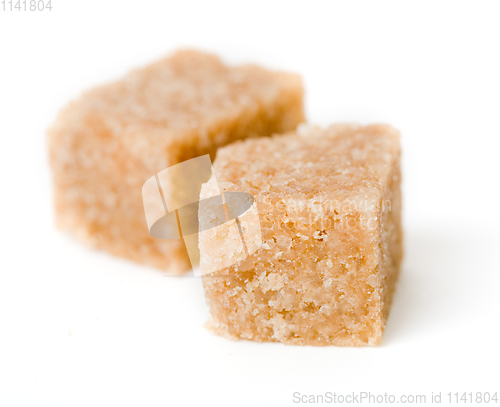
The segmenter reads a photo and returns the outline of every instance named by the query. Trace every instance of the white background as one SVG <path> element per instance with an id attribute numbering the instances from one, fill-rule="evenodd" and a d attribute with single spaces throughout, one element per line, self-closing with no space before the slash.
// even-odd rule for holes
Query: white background
<path id="1" fill-rule="evenodd" d="M 500 2 L 393 1 L 307 2 L 157 1 L 52 0 L 52 12 L 0 12 L 1 259 L 0 274 L 0 406 L 180 406 L 185 405 L 294 406 L 293 395 L 360 392 L 427 395 L 452 392 L 500 392 L 500 336 L 499 197 L 500 81 Z M 184 45 L 218 53 L 228 63 L 251 62 L 302 73 L 305 83 L 308 120 L 324 125 L 341 121 L 366 123 L 389 122 L 403 131 L 404 209 L 406 259 L 382 346 L 375 348 L 299 347 L 225 340 L 202 328 L 207 316 L 200 279 L 167 277 L 164 273 L 84 248 L 54 229 L 45 132 L 60 108 L 90 86 L 115 79 Z"/>

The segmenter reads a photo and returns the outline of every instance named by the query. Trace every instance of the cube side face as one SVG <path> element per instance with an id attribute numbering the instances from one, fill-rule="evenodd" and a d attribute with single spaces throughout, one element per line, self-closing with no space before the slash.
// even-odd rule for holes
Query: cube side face
<path id="1" fill-rule="evenodd" d="M 212 316 L 211 326 L 219 335 L 262 341 L 277 341 L 294 345 L 326 345 L 355 346 L 376 345 L 380 343 L 396 282 L 402 254 L 399 151 L 386 152 L 392 156 L 381 176 L 371 193 L 350 194 L 348 200 L 342 190 L 302 198 L 299 193 L 293 198 L 281 192 L 271 178 L 269 191 L 263 191 L 263 185 L 256 189 L 254 182 L 237 182 L 245 177 L 244 171 L 232 171 L 230 163 L 237 161 L 239 167 L 246 155 L 237 156 L 246 147 L 232 145 L 215 163 L 224 190 L 240 190 L 254 194 L 258 207 L 264 243 L 255 254 L 227 269 L 205 276 L 203 280 L 207 300 Z M 269 172 L 267 164 L 260 167 L 260 161 L 254 168 L 262 168 L 263 175 Z"/>
<path id="2" fill-rule="evenodd" d="M 383 306 L 382 311 L 382 320 L 384 327 L 388 317 L 393 299 L 396 285 L 399 275 L 404 252 L 403 243 L 402 216 L 401 173 L 400 162 L 399 155 L 395 161 L 394 165 L 388 179 L 387 186 L 382 203 L 381 222 L 382 227 L 381 234 L 381 268 L 382 272 L 381 293 L 382 302 Z"/>
<path id="3" fill-rule="evenodd" d="M 260 341 L 278 341 L 291 344 L 334 345 L 365 345 L 378 343 L 382 331 L 381 274 L 380 265 L 381 253 L 379 247 L 381 228 L 379 223 L 375 220 L 374 230 L 366 230 L 358 224 L 364 214 L 354 211 L 342 213 L 338 207 L 319 220 L 312 212 L 303 210 L 299 213 L 293 208 L 282 205 L 282 200 L 261 200 L 257 197 L 258 206 L 263 234 L 263 246 L 253 255 L 231 267 L 204 277 L 204 287 L 215 325 L 221 334 Z"/>
<path id="4" fill-rule="evenodd" d="M 53 181 L 56 224 L 61 229 L 70 231 L 82 242 L 93 247 L 106 250 L 114 255 L 136 261 L 150 266 L 166 269 L 175 274 L 184 272 L 190 267 L 182 241 L 154 239 L 149 233 L 145 218 L 142 200 L 141 186 L 150 175 L 148 167 L 139 160 L 114 136 L 100 117 L 91 115 L 77 116 L 77 126 L 73 121 L 74 115 L 71 111 L 65 117 L 60 118 L 58 126 L 51 128 L 49 135 L 49 152 L 53 175 Z"/>
<path id="5" fill-rule="evenodd" d="M 289 80 L 274 80 L 272 74 L 268 79 L 276 91 L 269 97 L 243 93 L 240 98 L 249 100 L 248 105 L 239 104 L 237 109 L 226 112 L 222 107 L 215 116 L 206 117 L 202 106 L 193 112 L 192 107 L 186 106 L 180 117 L 187 117 L 188 126 L 174 128 L 182 122 L 171 123 L 163 117 L 160 102 L 167 97 L 161 94 L 161 86 L 173 81 L 184 72 L 174 63 L 162 61 L 154 66 L 135 72 L 120 82 L 92 90 L 61 112 L 48 134 L 49 153 L 53 177 L 56 223 L 59 227 L 70 231 L 86 244 L 108 251 L 112 254 L 178 274 L 190 270 L 191 266 L 184 243 L 180 240 L 160 240 L 150 236 L 145 219 L 141 190 L 143 183 L 154 174 L 172 165 L 205 154 L 210 154 L 213 160 L 217 148 L 238 139 L 268 136 L 278 131 L 291 130 L 304 119 L 302 105 L 303 90 L 300 80 L 292 74 Z M 198 74 L 192 73 L 193 78 L 184 78 L 185 91 L 197 100 L 207 96 L 195 86 Z M 224 67 L 216 60 L 209 58 L 208 71 L 218 71 Z M 181 68 L 194 71 L 193 63 L 183 60 Z M 148 96 L 148 101 L 140 101 L 143 90 Z M 240 75 L 251 75 L 252 71 L 244 71 Z"/>

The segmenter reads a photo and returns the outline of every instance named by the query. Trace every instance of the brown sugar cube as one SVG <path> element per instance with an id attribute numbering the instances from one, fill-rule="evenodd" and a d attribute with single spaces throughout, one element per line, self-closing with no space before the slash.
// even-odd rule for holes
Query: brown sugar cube
<path id="1" fill-rule="evenodd" d="M 254 195 L 261 226 L 262 244 L 256 252 L 226 268 L 203 275 L 203 284 L 212 319 L 208 325 L 222 336 L 260 341 L 275 341 L 295 345 L 325 345 L 358 346 L 379 344 L 388 315 L 403 253 L 402 249 L 399 132 L 387 125 L 374 125 L 363 127 L 352 125 L 335 125 L 325 129 L 300 125 L 296 133 L 264 139 L 257 139 L 238 142 L 219 150 L 214 165 L 218 183 L 224 192 L 239 191 Z M 207 271 L 218 261 L 217 236 L 200 233 L 201 267 Z M 202 189 L 202 197 L 216 180 L 212 179 Z M 226 242 L 224 249 L 226 254 L 233 250 Z"/>
<path id="2" fill-rule="evenodd" d="M 207 153 L 214 159 L 217 148 L 237 140 L 252 137 L 269 136 L 274 133 L 293 130 L 303 121 L 303 91 L 301 79 L 297 75 L 271 71 L 252 65 L 227 67 L 215 56 L 193 51 L 181 51 L 161 61 L 131 73 L 118 82 L 93 89 L 63 110 L 48 134 L 51 167 L 53 171 L 56 217 L 59 228 L 70 230 L 83 241 L 116 255 L 166 270 L 172 273 L 181 273 L 191 268 L 183 240 L 162 240 L 151 237 L 146 223 L 141 192 L 142 186 L 147 179 L 170 166 Z"/>

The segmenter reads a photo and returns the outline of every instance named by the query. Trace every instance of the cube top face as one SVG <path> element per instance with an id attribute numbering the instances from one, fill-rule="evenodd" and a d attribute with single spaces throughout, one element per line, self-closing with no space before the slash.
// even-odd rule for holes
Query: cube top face
<path id="1" fill-rule="evenodd" d="M 249 140 L 220 149 L 214 165 L 221 189 L 225 191 L 243 191 L 253 195 L 258 208 L 263 244 L 257 252 L 234 266 L 205 277 L 203 282 L 215 330 L 224 335 L 261 341 L 279 341 L 290 344 L 334 345 L 374 345 L 380 342 L 398 271 L 401 253 L 399 174 L 399 132 L 386 125 L 366 126 L 337 125 L 326 129 L 300 127 L 295 133 L 264 140 Z M 214 242 L 199 241 L 203 259 L 210 259 L 209 247 L 215 247 Z"/>
<path id="2" fill-rule="evenodd" d="M 171 56 L 149 66 L 132 72 L 120 81 L 93 89 L 67 110 L 67 118 L 79 120 L 86 127 L 104 127 L 109 135 L 119 134 L 121 144 L 127 146 L 132 153 L 138 152 L 154 144 L 157 154 L 165 155 L 165 147 L 175 146 L 188 137 L 196 137 L 199 145 L 218 142 L 209 138 L 223 137 L 230 129 L 232 121 L 239 126 L 246 115 L 253 121 L 262 109 L 275 110 L 280 108 L 275 104 L 289 92 L 295 93 L 301 99 L 303 91 L 300 76 L 292 74 L 271 71 L 252 65 L 229 67 L 225 65 L 215 56 L 195 51 L 179 51 Z M 301 110 L 299 114 L 299 122 L 304 119 Z M 147 153 L 154 156 L 155 152 L 148 149 Z"/>
<path id="3" fill-rule="evenodd" d="M 388 125 L 357 126 L 353 125 L 333 125 L 326 129 L 301 124 L 296 132 L 267 139 L 250 140 L 222 148 L 218 152 L 215 167 L 220 180 L 244 189 L 248 192 L 257 194 L 263 198 L 276 196 L 284 200 L 284 204 L 296 202 L 297 210 L 307 206 L 312 208 L 328 204 L 337 211 L 347 211 L 349 207 L 341 204 L 359 200 L 378 202 L 384 193 L 388 180 L 388 176 L 400 153 L 399 132 Z M 368 206 L 359 207 L 364 210 L 379 209 Z"/>

